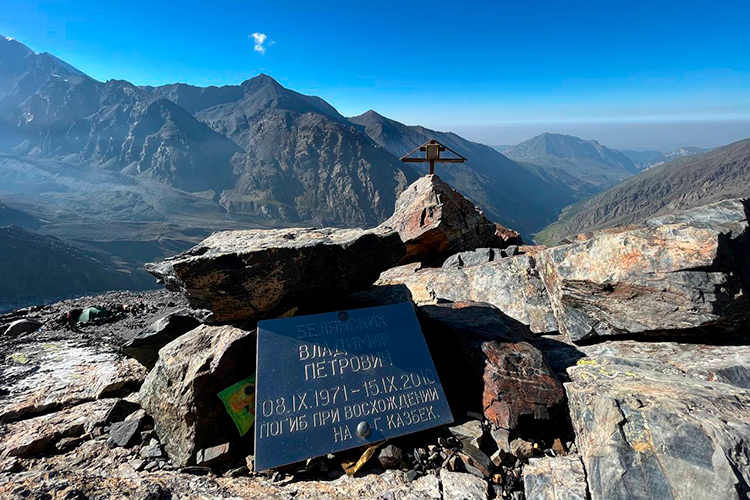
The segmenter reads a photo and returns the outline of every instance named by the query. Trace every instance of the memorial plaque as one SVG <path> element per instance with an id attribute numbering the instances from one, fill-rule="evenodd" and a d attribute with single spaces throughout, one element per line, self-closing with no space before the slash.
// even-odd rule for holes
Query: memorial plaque
<path id="1" fill-rule="evenodd" d="M 453 419 L 446 398 L 411 303 L 393 305 L 263 321 L 258 324 L 258 353 L 255 408 L 255 450 L 256 470 L 263 470 L 451 423 Z"/>

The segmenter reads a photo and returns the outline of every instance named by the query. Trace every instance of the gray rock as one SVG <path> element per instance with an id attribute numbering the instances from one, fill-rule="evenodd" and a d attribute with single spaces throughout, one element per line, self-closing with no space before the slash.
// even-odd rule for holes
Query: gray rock
<path id="1" fill-rule="evenodd" d="M 139 453 L 140 456 L 145 459 L 156 459 L 160 458 L 164 456 L 161 446 L 157 443 L 158 444 L 150 444 L 147 446 L 142 447 Z"/>
<path id="2" fill-rule="evenodd" d="M 146 461 L 141 459 L 135 459 L 129 462 L 129 463 L 137 473 L 143 470 L 146 464 Z"/>
<path id="3" fill-rule="evenodd" d="M 503 249 L 499 248 L 480 248 L 473 251 L 461 252 L 453 255 L 446 259 L 442 266 L 444 268 L 460 268 L 473 266 L 495 261 L 504 258 L 514 256 L 519 254 L 519 248 L 515 244 Z"/>
<path id="4" fill-rule="evenodd" d="M 413 266 L 403 266 L 389 270 L 382 274 L 376 284 L 381 286 L 402 284 L 407 286 L 415 303 L 421 305 L 450 301 L 454 302 L 467 301 L 485 302 L 493 305 L 510 317 L 527 326 L 535 333 L 555 332 L 558 328 L 547 292 L 539 273 L 536 258 L 531 255 L 520 255 L 484 264 L 461 268 L 431 268 L 418 270 Z"/>
<path id="5" fill-rule="evenodd" d="M 154 426 L 163 446 L 175 465 L 181 467 L 194 463 L 198 451 L 240 437 L 217 394 L 223 390 L 254 372 L 255 348 L 255 332 L 242 330 L 231 326 L 214 327 L 203 325 L 180 337 L 161 349 L 158 361 L 147 377 L 139 393 L 139 403 L 154 418 Z"/>
<path id="6" fill-rule="evenodd" d="M 145 471 L 149 472 L 153 472 L 159 468 L 159 465 L 157 461 L 152 461 L 147 463 L 147 464 L 144 468 Z M 162 496 L 160 495 L 156 496 L 150 496 L 146 498 L 151 498 L 158 499 Z"/>
<path id="7" fill-rule="evenodd" d="M 183 292 L 193 307 L 209 309 L 213 312 L 212 320 L 218 322 L 264 318 L 282 315 L 314 297 L 342 295 L 365 289 L 377 280 L 380 273 L 398 263 L 405 254 L 405 246 L 396 232 L 386 226 L 372 230 L 350 229 L 290 229 L 217 232 L 192 249 L 157 264 L 147 264 L 147 270 L 165 283 L 170 290 Z"/>
<path id="8" fill-rule="evenodd" d="M 480 248 L 472 251 L 460 252 L 449 257 L 442 265 L 443 268 L 460 268 L 483 264 L 501 258 L 501 250 L 498 248 Z"/>
<path id="9" fill-rule="evenodd" d="M 445 469 L 440 469 L 440 480 L 442 485 L 443 497 L 444 500 L 488 500 L 488 486 L 487 482 L 471 474 L 456 472 L 452 472 Z"/>
<path id="10" fill-rule="evenodd" d="M 501 257 L 505 258 L 506 257 L 511 257 L 519 254 L 520 253 L 519 248 L 517 245 L 510 245 L 504 249 L 503 248 L 500 252 Z"/>
<path id="11" fill-rule="evenodd" d="M 575 455 L 568 456 L 536 458 L 530 459 L 528 464 L 524 466 L 523 471 L 524 492 L 526 500 L 588 500 L 586 478 L 581 458 Z"/>
<path id="12" fill-rule="evenodd" d="M 137 362 L 123 357 L 113 350 L 83 342 L 79 340 L 54 340 L 28 343 L 6 354 L 24 362 L 14 369 L 18 374 L 5 380 L 4 388 L 8 391 L 10 397 L 0 399 L 0 421 L 9 421 L 74 405 L 100 398 L 112 397 L 136 389 L 145 378 L 146 370 Z"/>
<path id="13" fill-rule="evenodd" d="M 490 433 L 498 449 L 506 454 L 510 453 L 510 432 L 506 429 L 496 427 L 491 429 Z"/>
<path id="14" fill-rule="evenodd" d="M 110 429 L 110 438 L 116 446 L 125 447 L 130 447 L 136 444 L 140 441 L 140 435 L 139 433 L 143 424 L 143 419 L 127 419 L 125 421 L 113 423 Z"/>
<path id="15" fill-rule="evenodd" d="M 476 420 L 470 420 L 458 425 L 451 426 L 448 428 L 449 432 L 455 436 L 462 443 L 471 445 L 477 448 L 481 448 L 484 434 L 484 430 L 481 422 Z"/>
<path id="16" fill-rule="evenodd" d="M 55 450 L 59 453 L 65 453 L 79 446 L 82 442 L 87 439 L 83 436 L 76 436 L 74 437 L 67 437 L 62 439 L 55 444 Z"/>
<path id="17" fill-rule="evenodd" d="M 581 348 L 592 355 L 567 369 L 571 381 L 565 385 L 578 449 L 583 459 L 592 500 L 619 498 L 650 498 L 739 500 L 750 491 L 750 441 L 750 393 L 747 375 L 750 371 L 750 349 L 747 335 L 722 337 L 724 344 L 709 345 L 665 342 L 650 344 L 627 341 L 614 341 Z"/>
<path id="18" fill-rule="evenodd" d="M 479 208 L 435 175 L 427 175 L 420 178 L 406 189 L 398 198 L 393 216 L 384 222 L 381 227 L 393 228 L 399 233 L 406 246 L 406 254 L 402 263 L 427 261 L 439 263 L 454 253 L 485 247 L 499 246 L 500 240 L 495 234 L 495 225 L 487 219 Z"/>
<path id="19" fill-rule="evenodd" d="M 138 403 L 124 399 L 118 399 L 107 414 L 104 421 L 105 425 L 123 421 L 129 416 L 140 409 L 140 405 Z"/>
<path id="20" fill-rule="evenodd" d="M 750 201 L 733 200 L 695 209 L 690 212 L 644 222 L 638 227 L 625 227 L 582 236 L 578 242 L 547 249 L 539 255 L 539 265 L 560 330 L 574 341 L 621 334 L 659 334 L 691 331 L 701 335 L 705 328 L 733 330 L 737 324 L 750 322 L 750 229 L 746 218 L 750 208 Z"/>
<path id="21" fill-rule="evenodd" d="M 30 333 L 39 329 L 44 324 L 40 321 L 32 318 L 25 318 L 14 321 L 6 326 L 0 326 L 0 335 L 14 336 L 26 333 Z"/>
<path id="22" fill-rule="evenodd" d="M 378 452 L 378 463 L 385 469 L 394 469 L 399 468 L 403 460 L 402 451 L 400 448 L 394 445 L 387 445 Z"/>
<path id="23" fill-rule="evenodd" d="M 233 456 L 230 450 L 230 443 L 225 443 L 223 444 L 200 450 L 196 453 L 196 465 L 201 466 L 210 466 L 217 463 L 226 461 L 231 459 Z"/>
<path id="24" fill-rule="evenodd" d="M 137 360 L 147 368 L 152 369 L 157 360 L 159 350 L 173 340 L 200 325 L 200 321 L 195 316 L 194 312 L 189 309 L 181 309 L 170 313 L 155 322 L 132 339 L 123 346 L 123 353 Z"/>

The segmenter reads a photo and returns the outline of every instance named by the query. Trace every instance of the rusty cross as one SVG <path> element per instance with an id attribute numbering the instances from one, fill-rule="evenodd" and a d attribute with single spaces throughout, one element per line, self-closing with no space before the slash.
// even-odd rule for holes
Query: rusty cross
<path id="1" fill-rule="evenodd" d="M 407 163 L 430 163 L 430 174 L 434 174 L 435 163 L 462 163 L 468 161 L 463 156 L 449 148 L 432 139 L 400 158 L 401 161 Z M 441 157 L 440 153 L 447 151 L 457 156 L 455 157 Z M 418 152 L 425 152 L 424 158 L 423 156 L 412 157 L 411 155 Z"/>

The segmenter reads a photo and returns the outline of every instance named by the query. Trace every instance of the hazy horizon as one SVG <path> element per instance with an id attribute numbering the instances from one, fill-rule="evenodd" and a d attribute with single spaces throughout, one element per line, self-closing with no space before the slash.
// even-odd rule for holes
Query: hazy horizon
<path id="1" fill-rule="evenodd" d="M 0 33 L 17 39 L 37 52 L 49 52 L 98 80 L 121 79 L 143 86 L 182 82 L 200 86 L 236 84 L 263 71 L 291 89 L 323 98 L 348 117 L 372 109 L 401 122 L 452 131 L 486 144 L 515 144 L 544 131 L 572 134 L 618 148 L 669 150 L 681 146 L 716 147 L 750 135 L 750 32 L 745 25 L 750 3 L 733 1 L 686 7 L 678 2 L 631 2 L 623 5 L 603 2 L 476 3 L 459 7 L 446 0 L 404 3 L 386 0 L 374 8 L 367 3 L 293 2 L 282 9 L 272 3 L 211 5 L 135 0 L 127 4 L 82 1 L 69 4 L 38 3 L 31 9 L 27 0 L 5 0 Z M 418 34 L 404 22 L 423 19 L 429 11 L 450 22 Z"/>
<path id="2" fill-rule="evenodd" d="M 610 148 L 643 151 L 653 150 L 663 152 L 667 152 L 683 147 L 697 147 L 708 149 L 723 146 L 744 139 L 750 138 L 750 120 L 704 120 L 706 121 L 602 123 L 540 123 L 460 125 L 452 126 L 450 130 L 470 140 L 493 146 L 514 145 L 544 133 L 555 133 L 575 136 L 584 139 L 593 139 Z M 446 125 L 436 125 L 433 129 L 445 129 Z"/>

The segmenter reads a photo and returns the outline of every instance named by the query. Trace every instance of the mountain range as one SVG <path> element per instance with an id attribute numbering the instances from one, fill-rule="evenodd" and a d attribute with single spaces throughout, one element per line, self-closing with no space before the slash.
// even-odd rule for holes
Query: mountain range
<path id="1" fill-rule="evenodd" d="M 543 169 L 550 176 L 585 196 L 598 192 L 629 177 L 638 171 L 636 165 L 625 155 L 618 151 L 606 147 L 593 140 L 585 140 L 572 136 L 559 134 L 545 133 L 516 145 L 505 149 L 504 153 L 507 157 L 523 163 L 531 170 Z"/>
<path id="2" fill-rule="evenodd" d="M 640 171 L 686 156 L 690 156 L 703 153 L 708 150 L 696 147 L 682 147 L 665 153 L 657 151 L 636 151 L 623 149 L 619 151 L 632 160 Z"/>
<path id="3" fill-rule="evenodd" d="M 425 164 L 401 164 L 399 157 L 433 138 L 468 158 L 467 163 L 438 165 L 437 174 L 485 210 L 489 218 L 520 231 L 527 239 L 557 218 L 564 208 L 637 173 L 645 161 L 661 161 L 653 154 L 638 161 L 595 142 L 557 134 L 544 134 L 500 152 L 494 148 L 465 139 L 453 133 L 403 124 L 372 111 L 346 118 L 323 99 L 294 92 L 263 73 L 238 85 L 198 87 L 182 83 L 159 86 L 137 86 L 123 80 L 98 81 L 49 53 L 37 53 L 17 41 L 0 36 L 0 201 L 0 226 L 16 224 L 45 237 L 56 237 L 99 261 L 106 268 L 129 272 L 134 282 L 141 283 L 143 262 L 158 260 L 188 248 L 215 230 L 300 226 L 373 227 L 391 215 L 396 199 L 406 186 L 427 171 Z"/>
<path id="4" fill-rule="evenodd" d="M 726 199 L 750 197 L 750 138 L 700 154 L 690 155 L 651 168 L 587 200 L 575 204 L 565 209 L 557 222 L 546 228 L 537 235 L 537 240 L 545 244 L 554 244 L 568 237 L 585 232 L 637 222 L 652 216 L 666 214 Z"/>
<path id="5" fill-rule="evenodd" d="M 21 182 L 22 173 L 0 175 L 0 179 L 15 186 L 2 198 L 26 205 L 31 213 L 50 215 L 49 192 L 57 192 L 56 214 L 71 210 L 79 218 L 78 203 L 87 203 L 78 196 L 73 204 L 71 192 L 102 191 L 101 186 L 90 187 L 86 177 L 105 179 L 116 195 L 100 197 L 102 212 L 122 211 L 121 220 L 175 221 L 175 212 L 183 216 L 198 197 L 203 205 L 212 205 L 207 217 L 218 211 L 230 223 L 270 227 L 292 225 L 374 226 L 391 215 L 396 197 L 419 173 L 398 160 L 399 155 L 433 137 L 462 152 L 471 162 L 457 168 L 442 168 L 440 174 L 487 211 L 489 216 L 528 235 L 555 218 L 561 208 L 577 199 L 573 190 L 545 172 L 534 172 L 487 146 L 468 141 L 456 135 L 407 126 L 373 113 L 349 119 L 323 100 L 291 91 L 264 74 L 235 85 L 202 88 L 180 83 L 155 87 L 139 87 L 118 79 L 100 83 L 50 54 L 37 54 L 19 42 L 0 37 L 0 131 L 0 161 L 27 164 L 45 172 L 53 191 L 32 180 L 33 188 Z M 143 201 L 143 189 L 154 194 L 150 199 L 171 198 L 168 205 Z M 58 186 L 61 178 L 76 177 L 75 186 Z M 216 226 L 200 221 L 199 227 Z"/>

